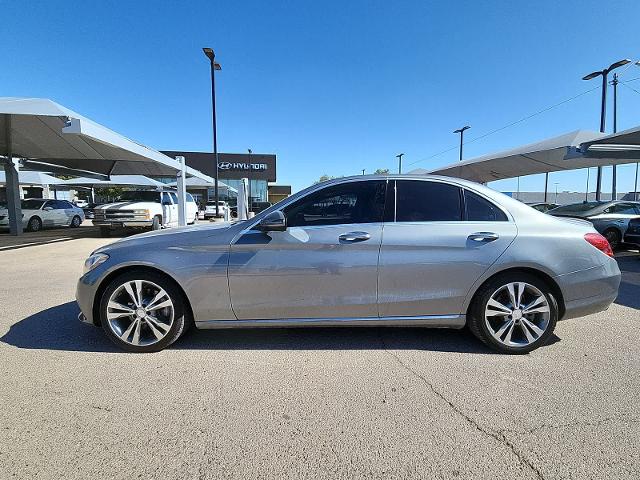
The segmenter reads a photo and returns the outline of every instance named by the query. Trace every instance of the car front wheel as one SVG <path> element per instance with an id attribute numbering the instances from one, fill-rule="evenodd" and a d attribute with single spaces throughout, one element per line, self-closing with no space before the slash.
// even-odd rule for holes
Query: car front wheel
<path id="1" fill-rule="evenodd" d="M 546 343 L 553 332 L 558 318 L 558 310 L 557 303 L 549 286 L 537 277 L 526 273 L 514 273 L 498 276 L 484 284 L 476 294 L 469 310 L 468 325 L 473 334 L 489 347 L 502 353 L 519 354 L 527 353 Z"/>
<path id="2" fill-rule="evenodd" d="M 119 347 L 130 352 L 154 352 L 162 350 L 177 340 L 182 334 L 188 324 L 184 307 L 185 302 L 181 291 L 172 281 L 161 275 L 143 271 L 131 271 L 117 277 L 110 282 L 102 296 L 100 306 L 100 317 L 102 326 L 108 337 Z"/>
<path id="3" fill-rule="evenodd" d="M 29 219 L 27 226 L 27 230 L 32 232 L 36 232 L 41 230 L 42 228 L 42 222 L 40 218 L 35 216 Z"/>

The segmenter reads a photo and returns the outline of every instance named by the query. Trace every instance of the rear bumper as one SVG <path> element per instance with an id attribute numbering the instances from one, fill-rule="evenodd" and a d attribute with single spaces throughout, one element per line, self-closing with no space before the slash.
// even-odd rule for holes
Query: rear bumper
<path id="1" fill-rule="evenodd" d="M 603 265 L 580 271 L 562 275 L 555 278 L 561 289 L 564 297 L 565 313 L 562 318 L 563 320 L 588 315 L 606 310 L 617 297 L 621 278 L 621 274 L 616 261 L 611 258 Z"/>

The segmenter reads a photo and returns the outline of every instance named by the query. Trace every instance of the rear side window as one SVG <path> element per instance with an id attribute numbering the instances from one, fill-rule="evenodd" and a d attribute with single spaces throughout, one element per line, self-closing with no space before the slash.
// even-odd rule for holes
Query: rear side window
<path id="1" fill-rule="evenodd" d="M 461 221 L 463 217 L 462 212 L 461 191 L 459 187 L 440 182 L 400 180 L 396 182 L 396 222 L 405 222 L 446 221 Z"/>
<path id="2" fill-rule="evenodd" d="M 176 194 L 172 192 L 169 193 L 172 199 L 174 204 L 178 204 L 178 198 Z"/>
<path id="3" fill-rule="evenodd" d="M 190 202 L 194 203 L 195 201 L 193 197 L 190 193 L 186 193 L 186 198 L 187 202 Z"/>
<path id="4" fill-rule="evenodd" d="M 616 204 L 609 208 L 610 213 L 625 214 L 632 214 L 630 215 L 640 214 L 640 209 L 636 205 L 632 204 Z"/>
<path id="5" fill-rule="evenodd" d="M 465 198 L 466 216 L 466 221 L 508 221 L 508 220 L 504 212 L 495 205 L 482 197 L 465 189 L 464 194 Z"/>

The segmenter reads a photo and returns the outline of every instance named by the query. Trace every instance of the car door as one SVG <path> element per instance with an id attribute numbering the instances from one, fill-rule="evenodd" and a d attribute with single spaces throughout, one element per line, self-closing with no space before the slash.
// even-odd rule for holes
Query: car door
<path id="1" fill-rule="evenodd" d="M 61 223 L 58 225 L 63 225 L 67 226 L 71 224 L 72 219 L 76 213 L 75 206 L 68 201 L 64 200 L 58 200 L 57 202 L 59 210 L 61 211 L 60 220 Z"/>
<path id="2" fill-rule="evenodd" d="M 231 245 L 229 268 L 229 283 L 232 306 L 237 319 L 246 319 L 377 318 L 377 271 L 386 185 L 386 180 L 363 181 L 350 181 L 328 186 L 307 195 L 282 208 L 287 222 L 286 231 L 264 232 L 254 229 L 244 231 Z"/>
<path id="3" fill-rule="evenodd" d="M 176 225 L 178 224 L 179 214 L 179 208 L 178 203 L 179 203 L 178 199 L 177 194 L 173 192 L 169 192 L 170 197 L 171 195 L 172 203 L 172 207 L 171 205 L 173 223 Z M 188 212 L 187 208 L 184 213 Z M 187 219 L 189 218 L 188 216 Z"/>
<path id="4" fill-rule="evenodd" d="M 391 221 L 384 224 L 379 270 L 379 312 L 381 317 L 444 315 L 457 315 L 462 313 L 462 305 L 473 284 L 505 250 L 515 237 L 517 228 L 502 209 L 480 195 L 449 183 L 432 180 L 398 180 L 389 189 L 395 188 L 394 194 L 387 197 L 394 200 Z"/>
<path id="5" fill-rule="evenodd" d="M 63 225 L 66 218 L 63 206 L 61 201 L 55 200 L 49 200 L 43 204 L 41 213 L 43 226 L 56 226 Z"/>
<path id="6" fill-rule="evenodd" d="M 163 216 L 163 225 L 170 225 L 174 223 L 173 204 L 168 192 L 161 192 L 161 200 Z"/>

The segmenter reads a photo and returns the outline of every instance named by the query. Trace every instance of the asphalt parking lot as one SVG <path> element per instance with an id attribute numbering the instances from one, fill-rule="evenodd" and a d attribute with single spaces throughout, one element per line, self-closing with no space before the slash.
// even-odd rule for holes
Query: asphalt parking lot
<path id="1" fill-rule="evenodd" d="M 127 354 L 113 348 L 100 330 L 77 322 L 74 289 L 86 255 L 108 241 L 83 228 L 45 232 L 21 242 L 4 235 L 0 240 L 0 464 L 0 477 L 32 479 L 59 478 L 178 478 L 638 478 L 640 470 L 640 257 L 632 251 L 618 255 L 624 278 L 617 302 L 605 313 L 560 323 L 550 344 L 526 356 L 497 356 L 464 332 L 414 329 L 302 329 L 192 331 L 171 349 L 155 354 Z"/>

